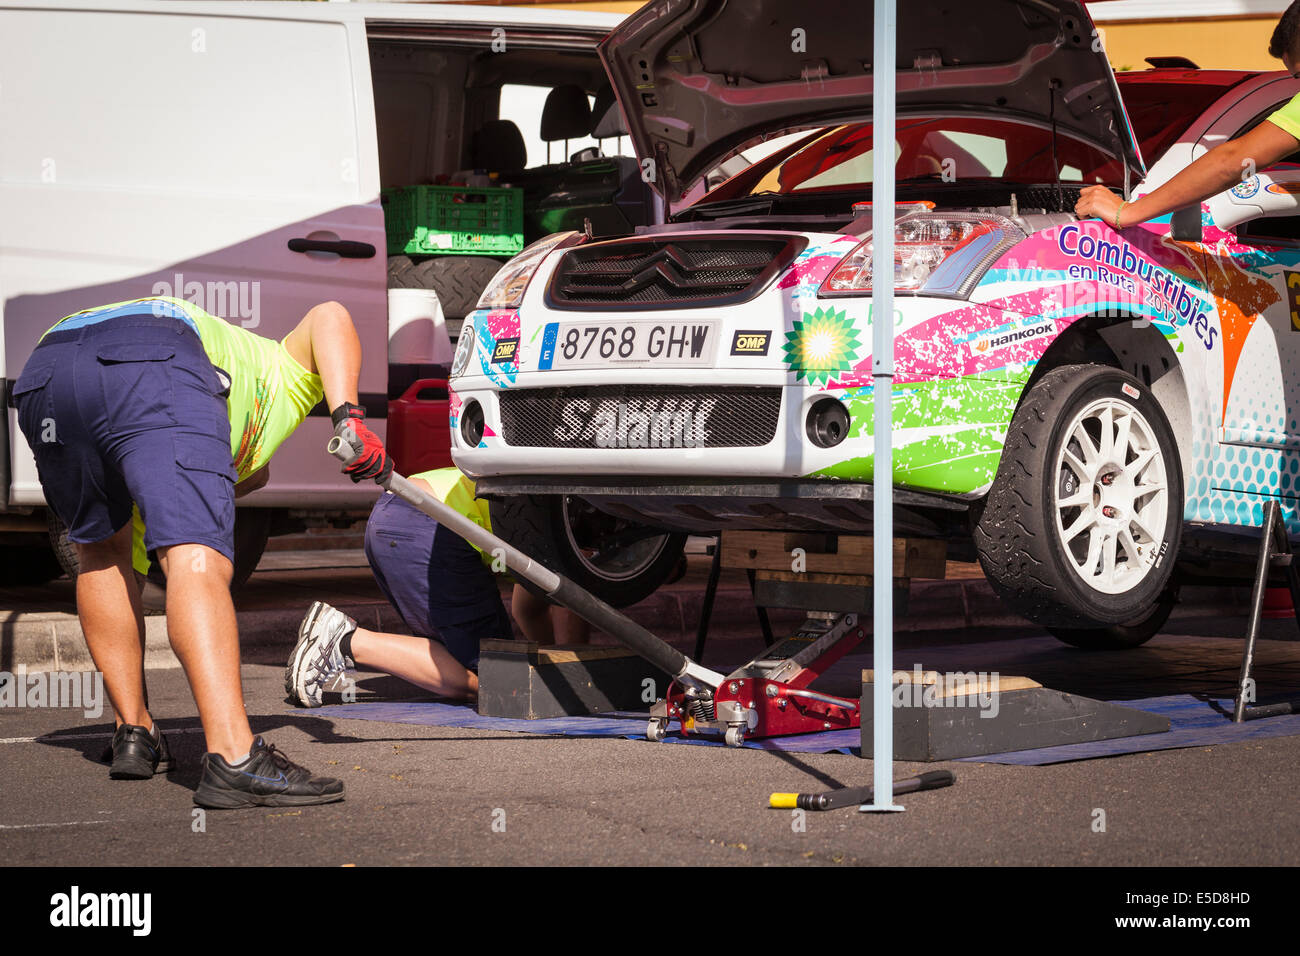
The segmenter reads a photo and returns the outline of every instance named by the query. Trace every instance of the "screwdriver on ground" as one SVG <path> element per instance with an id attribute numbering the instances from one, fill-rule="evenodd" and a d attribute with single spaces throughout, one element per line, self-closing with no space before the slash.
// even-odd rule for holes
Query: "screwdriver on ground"
<path id="1" fill-rule="evenodd" d="M 770 797 L 770 807 L 811 810 L 827 810 L 872 802 L 874 795 L 874 786 L 842 788 L 817 794 L 785 793 L 773 793 Z M 955 784 L 955 776 L 951 771 L 938 770 L 895 781 L 893 785 L 893 792 L 895 796 L 918 791 L 942 788 Z"/>

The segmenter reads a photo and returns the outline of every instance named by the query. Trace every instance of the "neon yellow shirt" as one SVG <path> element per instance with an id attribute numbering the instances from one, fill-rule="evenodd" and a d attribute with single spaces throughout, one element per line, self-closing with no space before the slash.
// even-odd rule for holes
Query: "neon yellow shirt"
<path id="1" fill-rule="evenodd" d="M 227 400 L 232 460 L 238 479 L 242 481 L 267 464 L 273 454 L 324 395 L 320 376 L 305 369 L 291 356 L 282 341 L 271 340 L 212 315 L 190 302 L 170 297 L 148 297 L 87 309 L 64 318 L 50 329 L 70 329 L 110 319 L 116 315 L 139 314 L 141 303 L 152 303 L 152 314 L 172 317 L 194 328 L 211 363 L 224 372 L 230 386 Z M 133 565 L 144 574 L 148 566 L 143 543 L 143 525 L 137 509 L 134 515 Z"/>
<path id="2" fill-rule="evenodd" d="M 409 477 L 427 482 L 433 490 L 433 496 L 490 533 L 491 529 L 488 501 L 476 497 L 474 482 L 455 467 L 446 467 L 417 474 Z M 470 542 L 467 542 L 479 552 L 485 564 L 492 566 L 492 557 Z"/>
<path id="3" fill-rule="evenodd" d="M 1300 93 L 1283 107 L 1269 116 L 1267 120 L 1299 140 L 1300 140 Z"/>

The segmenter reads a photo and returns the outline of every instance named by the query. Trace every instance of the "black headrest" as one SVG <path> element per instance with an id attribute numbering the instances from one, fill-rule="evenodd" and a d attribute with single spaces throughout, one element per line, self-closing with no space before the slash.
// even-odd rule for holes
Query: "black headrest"
<path id="1" fill-rule="evenodd" d="M 472 160 L 474 168 L 501 173 L 518 172 L 527 166 L 527 150 L 522 134 L 514 122 L 507 120 L 490 120 L 474 133 L 472 140 Z"/>
<path id="2" fill-rule="evenodd" d="M 612 88 L 609 84 L 605 84 L 597 93 L 592 111 L 593 121 L 592 136 L 598 139 L 609 138 L 628 134 Z"/>
<path id="3" fill-rule="evenodd" d="M 546 98 L 541 119 L 540 136 L 546 142 L 568 139 L 579 139 L 591 133 L 592 113 L 586 92 L 575 84 L 566 84 L 553 88 Z"/>

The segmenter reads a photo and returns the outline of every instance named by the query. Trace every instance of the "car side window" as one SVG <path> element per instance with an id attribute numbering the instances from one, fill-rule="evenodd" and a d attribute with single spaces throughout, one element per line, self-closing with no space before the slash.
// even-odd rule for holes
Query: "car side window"
<path id="1" fill-rule="evenodd" d="M 1269 244 L 1278 242 L 1300 244 L 1300 215 L 1282 217 L 1260 218 L 1243 223 L 1237 229 L 1238 240 L 1247 244 L 1258 243 Z M 1288 99 L 1275 104 L 1255 117 L 1234 135 L 1239 137 L 1255 127 L 1289 102 Z M 1280 163 L 1300 165 L 1300 150 L 1280 160 Z"/>

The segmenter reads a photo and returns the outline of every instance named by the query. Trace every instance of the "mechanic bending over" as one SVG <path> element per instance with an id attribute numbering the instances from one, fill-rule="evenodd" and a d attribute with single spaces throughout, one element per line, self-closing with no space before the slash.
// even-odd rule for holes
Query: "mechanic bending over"
<path id="1" fill-rule="evenodd" d="M 344 670 L 358 665 L 396 676 L 439 696 L 472 701 L 477 698 L 479 645 L 482 638 L 509 639 L 513 633 L 491 568 L 494 559 L 398 496 L 386 492 L 374 506 L 365 531 L 365 553 L 377 582 L 412 634 L 378 633 L 359 627 L 356 621 L 324 602 L 314 602 L 301 624 L 298 642 L 286 667 L 285 691 L 303 707 L 320 707 L 324 688 Z M 552 606 L 516 582 L 511 599 L 513 615 L 526 639 L 539 644 L 585 644 L 589 640 L 589 625 L 567 609 Z M 454 467 L 412 475 L 410 481 L 490 532 L 488 503 L 476 497 L 474 483 Z"/>
<path id="2" fill-rule="evenodd" d="M 1202 202 L 1235 185 L 1243 179 L 1243 169 L 1265 169 L 1300 149 L 1300 94 L 1286 105 L 1241 137 L 1221 144 L 1200 157 L 1166 183 L 1149 194 L 1127 203 L 1104 186 L 1091 186 L 1083 189 L 1076 205 L 1076 213 L 1081 218 L 1099 218 L 1119 230 Z M 1282 60 L 1287 70 L 1299 79 L 1297 71 L 1300 61 L 1300 0 L 1293 0 L 1281 18 L 1271 38 L 1268 54 Z"/>
<path id="3" fill-rule="evenodd" d="M 19 424 L 32 450 L 47 504 L 67 527 L 79 561 L 76 592 L 79 619 L 97 670 L 102 672 L 117 723 L 109 754 L 111 779 L 145 779 L 172 766 L 167 744 L 148 710 L 143 661 L 145 634 L 140 592 L 133 573 L 133 507 L 143 519 L 143 546 L 155 555 L 166 577 L 166 616 L 169 639 L 192 689 L 207 743 L 194 804 L 212 808 L 319 804 L 343 799 L 343 783 L 334 778 L 318 778 L 251 733 L 242 694 L 237 626 L 231 593 L 235 484 L 241 493 L 265 480 L 267 461 L 324 395 L 337 432 L 359 456 L 344 471 L 354 479 L 387 477 L 392 465 L 356 401 L 362 350 L 350 314 L 334 301 L 314 306 L 281 343 L 266 339 L 177 298 L 151 297 L 84 310 L 57 322 L 40 340 L 13 388 Z"/>

